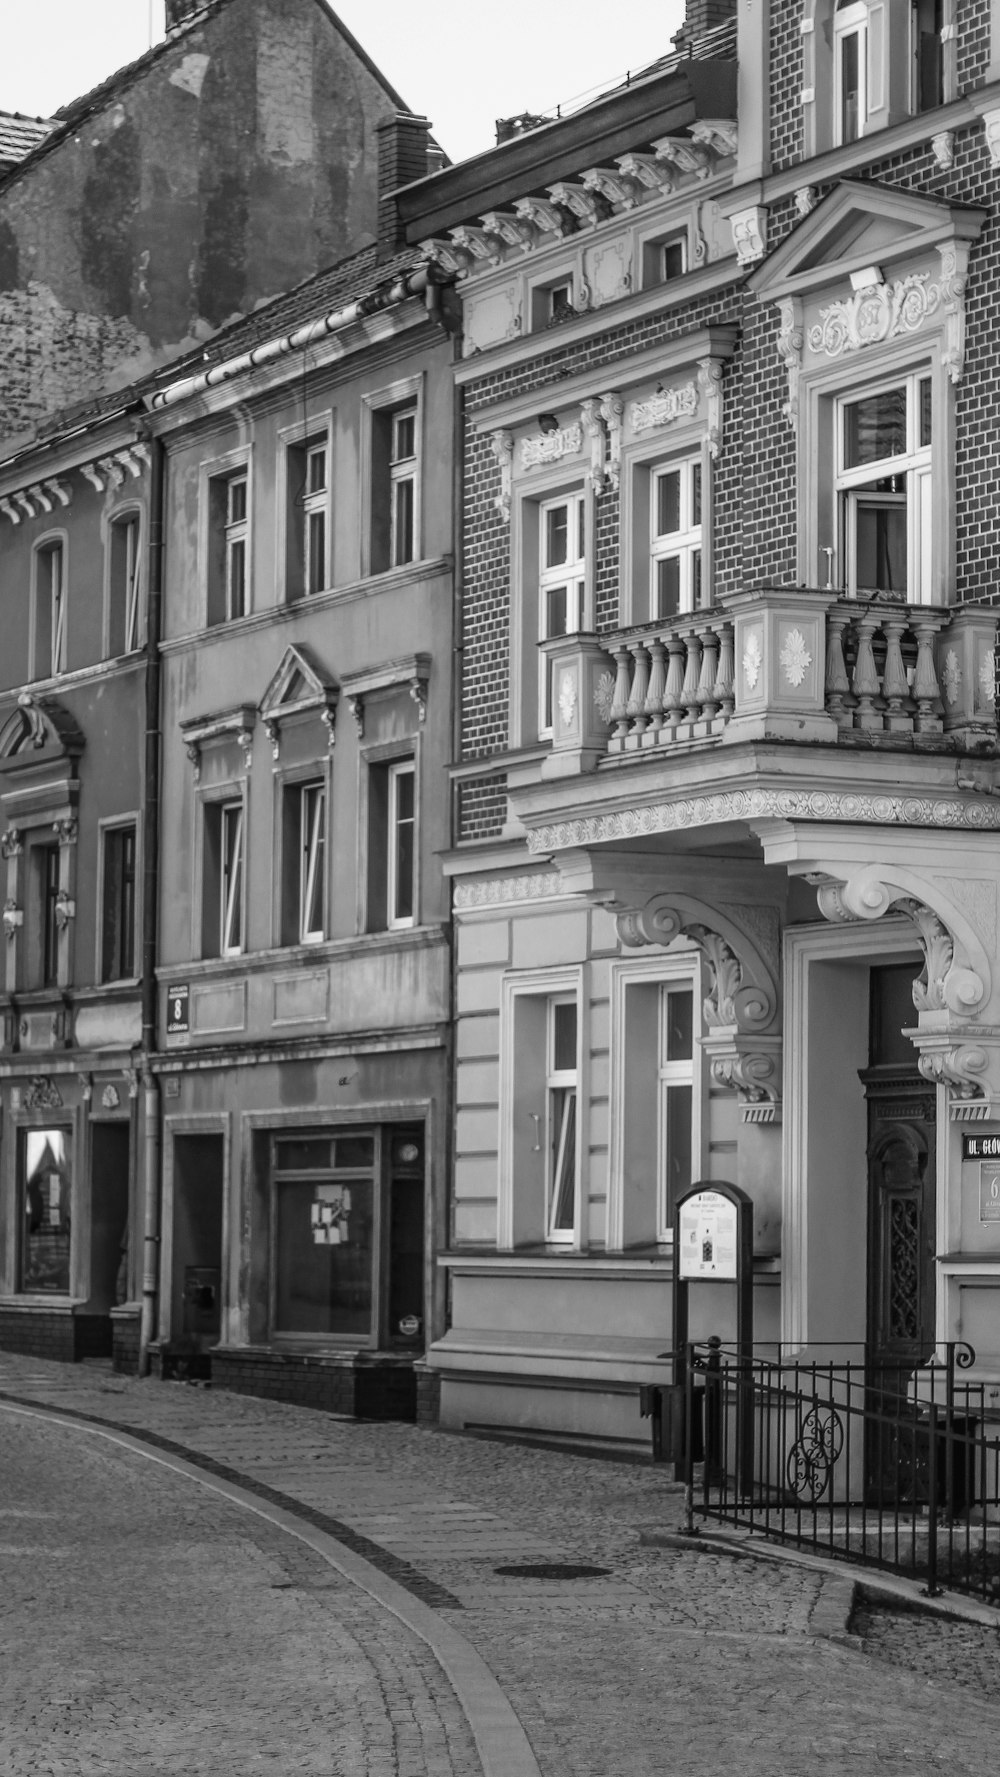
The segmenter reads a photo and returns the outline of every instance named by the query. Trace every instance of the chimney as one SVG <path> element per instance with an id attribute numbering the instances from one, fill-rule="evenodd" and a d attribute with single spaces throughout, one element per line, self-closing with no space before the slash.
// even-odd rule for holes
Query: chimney
<path id="1" fill-rule="evenodd" d="M 197 14 L 205 9 L 210 0 L 165 0 L 165 25 L 167 37 L 186 26 Z"/>
<path id="2" fill-rule="evenodd" d="M 680 31 L 676 33 L 672 40 L 679 50 L 686 50 L 705 35 L 723 24 L 736 13 L 736 0 L 686 0 L 685 19 Z"/>
<path id="3" fill-rule="evenodd" d="M 428 118 L 397 112 L 377 126 L 378 152 L 378 257 L 385 260 L 406 246 L 405 232 L 399 218 L 395 203 L 389 195 L 396 189 L 424 177 L 428 172 L 429 139 L 430 125 Z"/>

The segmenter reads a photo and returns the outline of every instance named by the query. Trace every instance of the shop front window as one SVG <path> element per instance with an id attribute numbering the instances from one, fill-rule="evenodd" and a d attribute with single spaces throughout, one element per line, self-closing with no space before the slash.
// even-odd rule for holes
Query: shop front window
<path id="1" fill-rule="evenodd" d="M 68 1294 L 70 1285 L 71 1175 L 68 1130 L 55 1128 L 21 1131 L 19 1157 L 19 1190 L 21 1233 L 19 1289 L 24 1294 Z"/>
<path id="2" fill-rule="evenodd" d="M 303 1135 L 275 1138 L 273 1145 L 276 1271 L 274 1300 L 275 1330 L 278 1334 L 354 1338 L 369 1338 L 373 1331 L 373 1273 L 375 1205 L 375 1139 L 370 1131 L 329 1136 Z"/>

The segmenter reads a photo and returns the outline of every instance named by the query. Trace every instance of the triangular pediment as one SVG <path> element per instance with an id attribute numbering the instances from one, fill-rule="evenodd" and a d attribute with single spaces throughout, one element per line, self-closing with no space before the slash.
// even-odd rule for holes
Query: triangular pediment
<path id="1" fill-rule="evenodd" d="M 765 301 L 807 292 L 844 279 L 871 264 L 888 265 L 958 240 L 971 241 L 977 237 L 987 212 L 907 193 L 867 181 L 843 181 L 833 188 L 753 273 L 747 282 Z"/>
<path id="2" fill-rule="evenodd" d="M 313 707 L 329 705 L 335 699 L 336 689 L 330 677 L 312 661 L 304 648 L 290 644 L 270 681 L 259 706 L 261 718 L 265 721 L 280 719 L 282 715 Z"/>

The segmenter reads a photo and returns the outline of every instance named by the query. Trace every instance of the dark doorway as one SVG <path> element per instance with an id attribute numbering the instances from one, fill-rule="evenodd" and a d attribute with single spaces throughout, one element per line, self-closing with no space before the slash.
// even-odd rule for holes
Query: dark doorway
<path id="1" fill-rule="evenodd" d="M 907 1407 L 911 1374 L 933 1353 L 935 1316 L 935 1091 L 918 1073 L 911 1041 L 901 1033 L 917 1021 L 911 993 L 915 964 L 872 969 L 870 1065 L 863 1073 L 868 1112 L 868 1237 L 867 1336 L 871 1407 L 891 1421 L 894 1401 L 912 1425 L 912 1407 Z M 899 1497 L 917 1483 L 917 1450 L 910 1450 L 913 1432 L 884 1424 L 871 1427 L 867 1463 L 869 1492 L 873 1498 Z"/>
<path id="2" fill-rule="evenodd" d="M 176 1134 L 173 1140 L 173 1232 L 170 1349 L 180 1352 L 203 1352 L 218 1342 L 221 1328 L 221 1282 L 223 1222 L 224 1142 L 221 1134 Z"/>
<path id="3" fill-rule="evenodd" d="M 422 1127 L 390 1130 L 387 1327 L 389 1344 L 402 1349 L 422 1350 L 424 1346 L 424 1143 Z"/>
<path id="4" fill-rule="evenodd" d="M 125 1120 L 91 1123 L 91 1236 L 90 1303 L 93 1309 L 105 1313 L 125 1297 L 127 1270 L 128 1221 L 130 1187 L 130 1126 Z"/>

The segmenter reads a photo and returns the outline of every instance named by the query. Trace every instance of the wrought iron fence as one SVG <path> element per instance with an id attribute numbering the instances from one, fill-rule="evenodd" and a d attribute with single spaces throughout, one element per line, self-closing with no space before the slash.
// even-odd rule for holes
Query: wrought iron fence
<path id="1" fill-rule="evenodd" d="M 890 1570 L 918 1579 L 930 1596 L 947 1587 L 1000 1603 L 1000 1409 L 987 1403 L 984 1385 L 964 1379 L 976 1355 L 962 1342 L 945 1346 L 940 1362 L 922 1366 L 873 1358 L 863 1347 L 826 1346 L 786 1357 L 779 1346 L 756 1347 L 746 1356 L 714 1339 L 675 1357 L 671 1448 L 662 1450 L 679 1458 L 687 1490 L 689 1528 L 696 1512 L 806 1549 Z"/>

